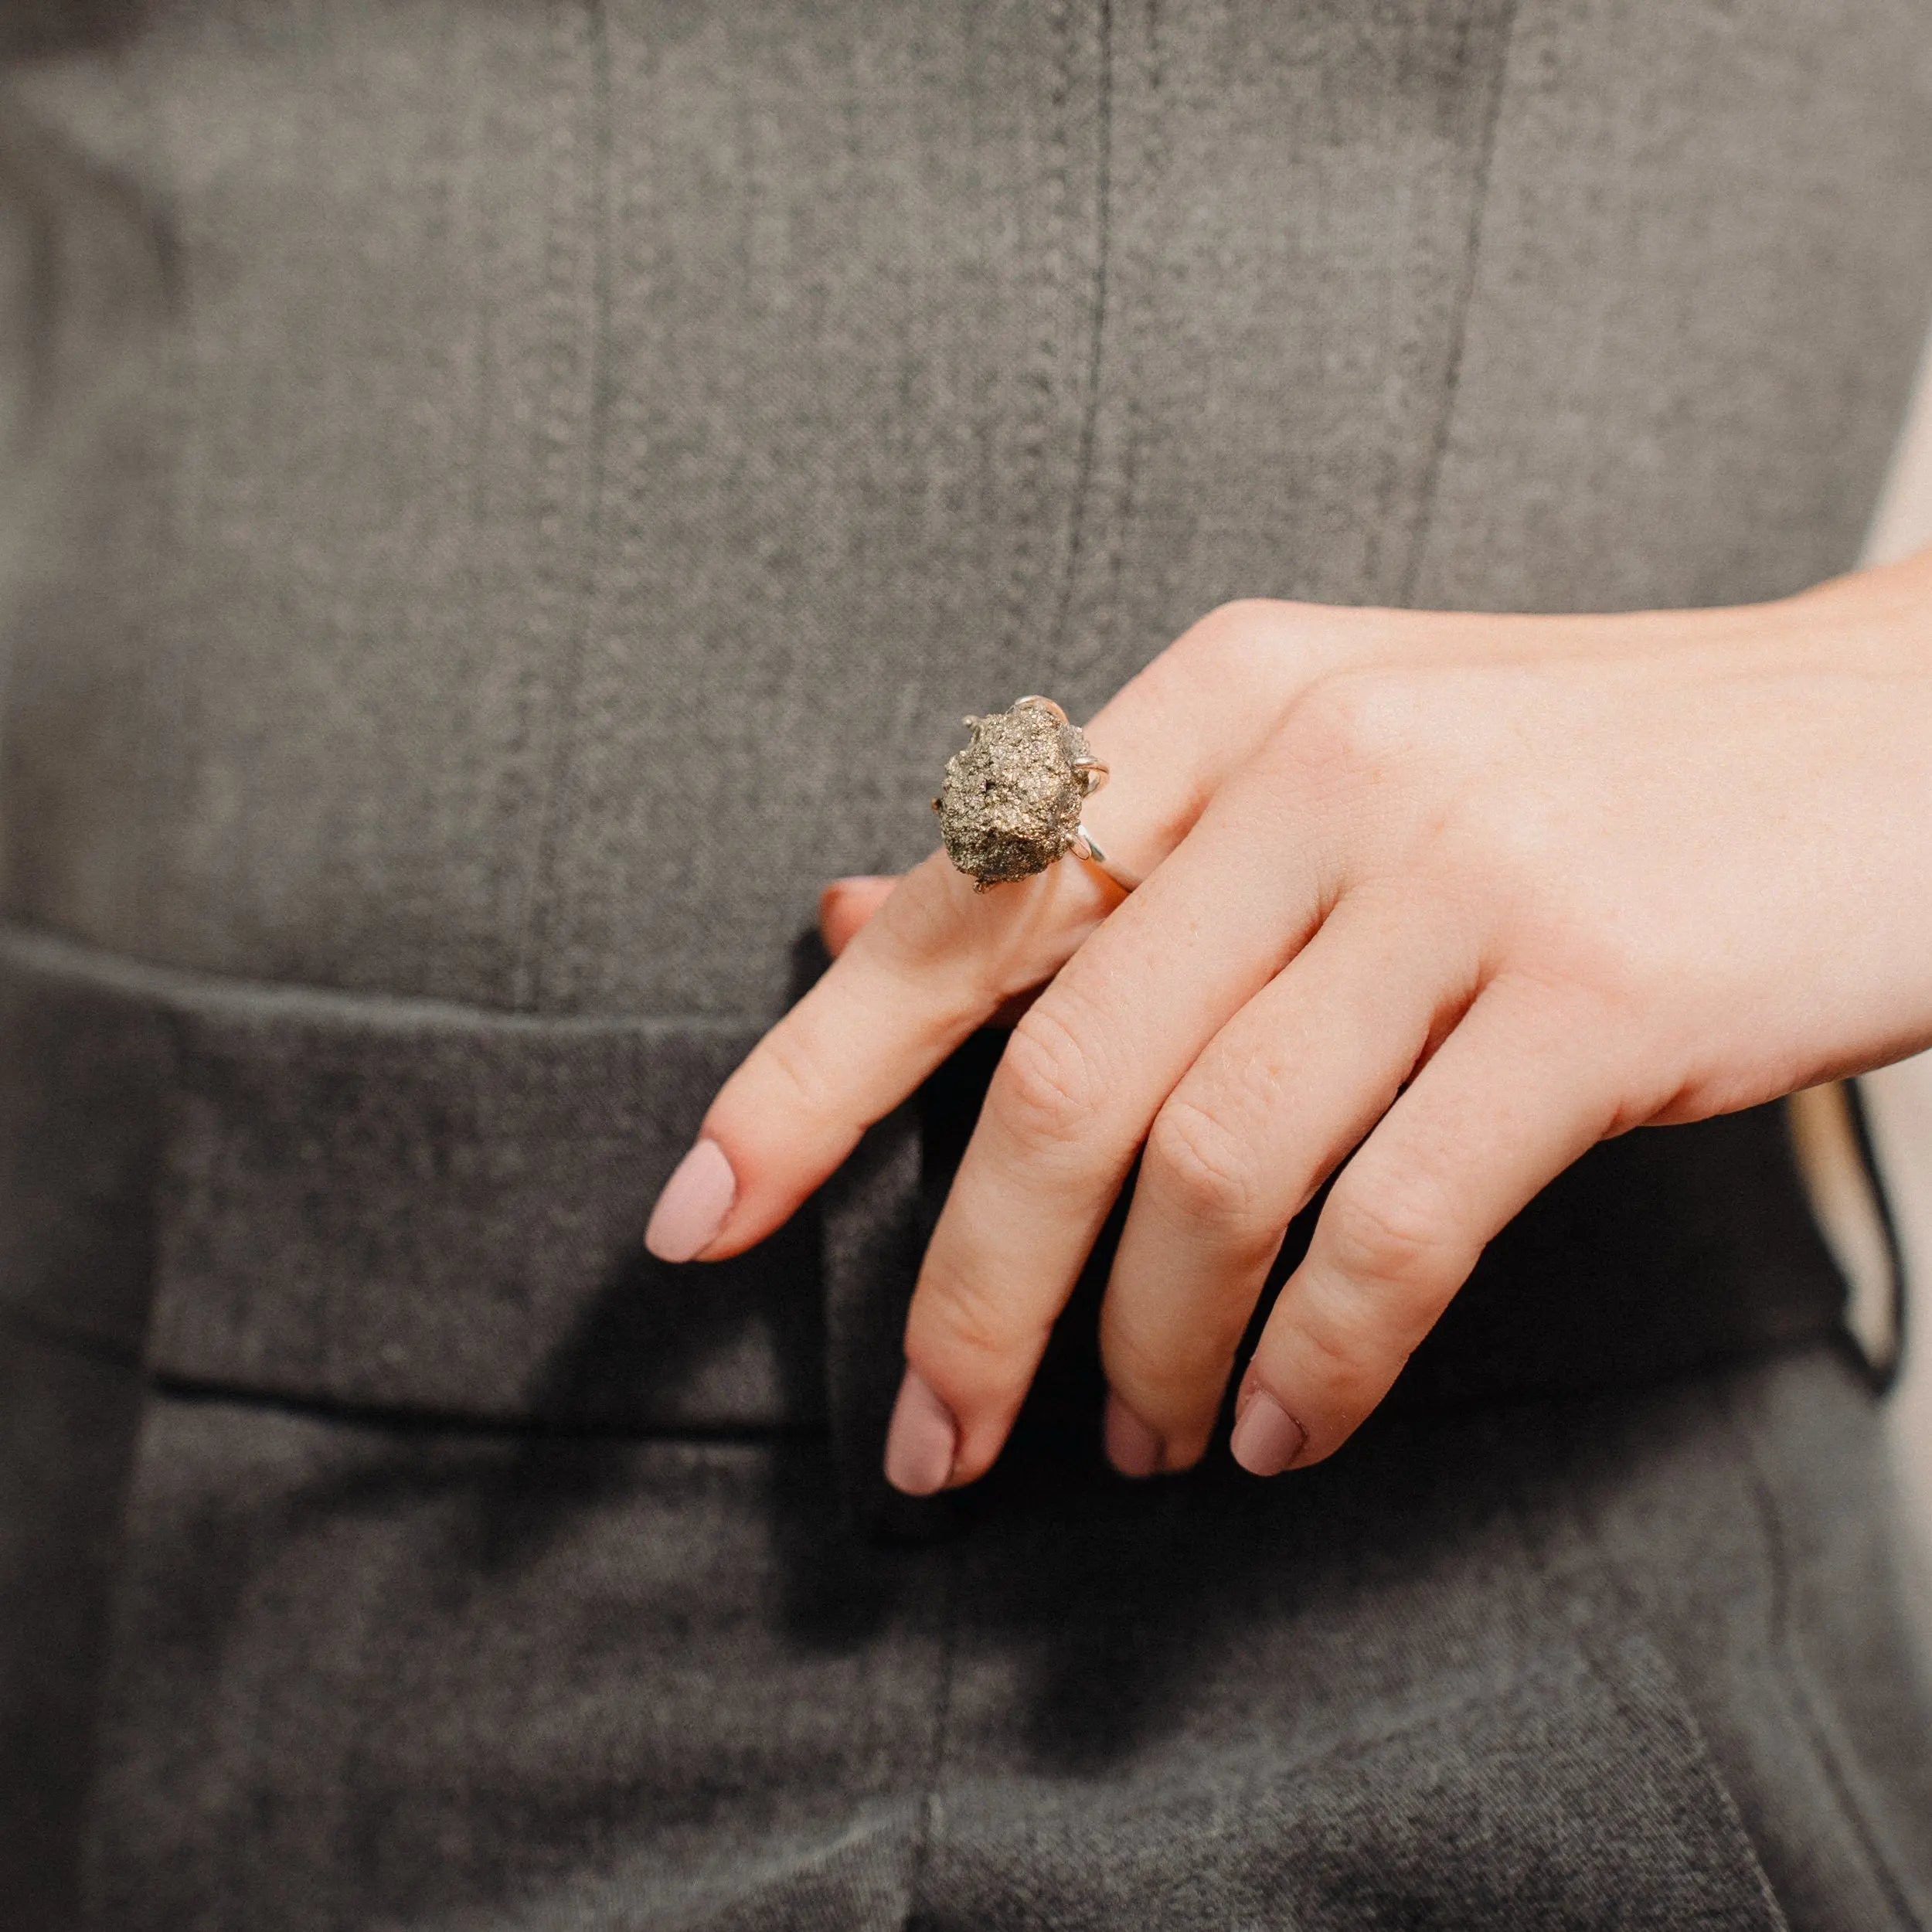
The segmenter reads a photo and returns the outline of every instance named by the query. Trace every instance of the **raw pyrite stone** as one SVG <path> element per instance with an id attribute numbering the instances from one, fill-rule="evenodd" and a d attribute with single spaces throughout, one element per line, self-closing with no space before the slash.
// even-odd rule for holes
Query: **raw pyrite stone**
<path id="1" fill-rule="evenodd" d="M 1082 809 L 1094 782 L 1082 763 L 1094 758 L 1086 736 L 1046 700 L 1022 700 L 1004 713 L 964 719 L 971 734 L 969 744 L 948 760 L 940 794 L 933 801 L 947 852 L 957 869 L 975 879 L 978 889 L 1039 874 L 1076 844 Z"/>

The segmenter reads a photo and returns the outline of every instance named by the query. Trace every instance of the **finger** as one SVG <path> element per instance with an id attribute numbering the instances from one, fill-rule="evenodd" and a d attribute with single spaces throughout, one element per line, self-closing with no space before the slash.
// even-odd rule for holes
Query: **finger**
<path id="1" fill-rule="evenodd" d="M 858 930 L 879 910 L 899 884 L 899 876 L 856 876 L 834 880 L 821 892 L 819 920 L 821 933 L 831 956 L 837 958 Z M 984 1024 L 994 1029 L 1010 1029 L 1030 1005 L 1038 990 L 1035 986 L 1008 998 L 987 1016 Z"/>
<path id="2" fill-rule="evenodd" d="M 900 882 L 896 876 L 851 876 L 832 880 L 821 893 L 818 912 L 819 930 L 828 953 L 836 960 L 859 930 L 879 910 Z"/>
<path id="3" fill-rule="evenodd" d="M 1105 914 L 1116 894 L 1085 866 L 1057 865 L 1037 877 L 981 895 L 938 852 L 912 869 L 847 944 L 839 958 L 730 1076 L 708 1109 L 697 1144 L 665 1188 L 646 1234 L 647 1247 L 664 1260 L 725 1259 L 768 1236 L 847 1157 L 866 1128 L 895 1107 L 1015 989 L 1012 980 L 1043 978 Z"/>
<path id="4" fill-rule="evenodd" d="M 908 1315 L 907 1362 L 956 1424 L 951 1483 L 971 1481 L 995 1459 L 1030 1382 L 1053 1321 L 1064 1304 L 1157 1111 L 1208 1042 L 1297 952 L 1321 916 L 1323 864 L 1315 838 L 1284 854 L 1253 835 L 1258 812 L 1281 812 L 1290 793 L 1261 760 L 1222 791 L 1179 849 L 1087 940 L 1021 1022 L 1001 1062 L 930 1242 Z"/>
<path id="5" fill-rule="evenodd" d="M 1467 1277 L 1485 1245 L 1545 1185 L 1615 1126 L 1618 1111 L 1600 1027 L 1576 1002 L 1546 989 L 1499 979 L 1488 988 L 1344 1169 L 1325 1203 L 1308 1254 L 1284 1289 L 1243 1379 L 1232 1449 L 1243 1467 L 1262 1475 L 1317 1461 L 1334 1451 L 1385 1395 L 1408 1357 Z"/>
<path id="6" fill-rule="evenodd" d="M 848 1155 L 866 1128 L 900 1103 L 971 1031 L 1011 999 L 1050 978 L 1119 901 L 1119 892 L 1094 867 L 1062 862 L 1038 877 L 978 894 L 937 854 L 913 870 L 855 935 L 811 992 L 757 1046 L 713 1100 L 693 1148 L 665 1187 L 645 1237 L 650 1250 L 665 1260 L 725 1259 L 771 1233 Z M 1148 877 L 1198 817 L 1202 801 L 1260 743 L 1307 678 L 1308 667 L 1275 632 L 1261 649 L 1238 614 L 1203 622 L 1116 696 L 1087 730 L 1113 780 L 1092 816 L 1094 835 L 1133 876 Z"/>
<path id="7" fill-rule="evenodd" d="M 1475 991 L 1475 951 L 1442 915 L 1364 896 L 1344 899 L 1298 956 L 1215 1036 L 1162 1107 L 1148 1135 L 1100 1318 L 1101 1348 L 1110 1388 L 1107 1438 L 1114 1466 L 1134 1476 L 1190 1466 L 1206 1448 L 1239 1345 L 1289 1222 L 1392 1104 L 1434 1039 L 1455 1023 Z"/>

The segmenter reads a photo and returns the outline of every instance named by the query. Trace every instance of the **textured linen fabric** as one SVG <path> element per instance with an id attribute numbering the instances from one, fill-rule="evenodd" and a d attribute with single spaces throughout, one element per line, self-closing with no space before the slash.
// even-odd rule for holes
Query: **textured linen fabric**
<path id="1" fill-rule="evenodd" d="M 100 10 L 80 47 L 43 36 L 10 70 L 6 116 L 115 186 L 132 280 L 145 239 L 168 328 L 134 327 L 123 390 L 47 536 L 49 590 L 17 621 L 0 767 L 0 910 L 136 956 L 264 978 L 553 1010 L 770 1015 L 791 991 L 790 947 L 828 873 L 896 868 L 930 841 L 923 805 L 964 714 L 1043 688 L 1084 716 L 1195 617 L 1234 595 L 1569 608 L 1740 600 L 1796 589 L 1849 563 L 1877 491 L 1931 300 L 1926 27 L 1910 0 L 1767 0 L 1743 16 L 1710 0 L 1312 0 L 1312 4 L 616 4 L 454 0 L 159 0 Z M 70 334 L 92 339 L 89 289 L 71 291 Z"/>
<path id="2" fill-rule="evenodd" d="M 877 1250 L 923 1246 L 998 1052 L 996 1035 L 973 1041 L 786 1230 L 734 1262 L 695 1270 L 657 1263 L 640 1245 L 648 1205 L 690 1142 L 714 1089 L 752 1043 L 747 1029 L 705 1023 L 546 1018 L 237 981 L 131 964 L 62 940 L 0 928 L 0 1306 L 36 1332 L 132 1358 L 175 1379 L 382 1410 L 406 1406 L 479 1420 L 702 1429 L 859 1423 L 826 1383 L 825 1325 L 838 1330 L 836 1375 L 861 1363 L 893 1370 L 911 1268 Z M 1406 1394 L 1440 1403 L 1536 1389 L 1604 1387 L 1838 1333 L 1843 1289 L 1803 1206 L 1782 1121 L 1769 1108 L 1609 1144 L 1558 1180 L 1496 1243 L 1403 1380 Z M 1309 1230 L 1305 1216 L 1284 1248 L 1283 1273 Z"/>
<path id="3" fill-rule="evenodd" d="M 120 1640 L 130 1658 L 107 1714 L 96 1896 L 109 1923 L 131 1926 L 995 1927 L 1893 1926 L 1923 1921 L 1931 1780 L 1896 1630 L 1870 1613 L 1889 1583 L 1864 1514 L 1843 1506 L 1875 1480 L 1868 1393 L 1828 1355 L 1700 1380 L 1664 1394 L 1379 1422 L 1351 1455 L 1300 1485 L 1253 1485 L 1229 1472 L 1145 1489 L 1059 1464 L 1022 1466 L 998 1481 L 966 1534 L 937 1544 L 853 1544 L 842 1533 L 821 1445 L 490 1434 L 264 1410 L 258 1402 L 164 1395 L 151 1411 L 135 1490 Z"/>
<path id="4" fill-rule="evenodd" d="M 1546 609 L 1743 600 L 1795 589 L 1852 561 L 1932 307 L 1932 19 L 1910 0 L 1214 0 L 1213 4 L 745 0 L 16 0 L 0 8 L 0 1917 L 25 1928 L 1352 1925 L 1922 1927 L 1932 1917 L 1927 1704 L 1893 1617 L 1873 1393 L 1833 1337 L 1842 1286 L 1803 1213 L 1774 1113 L 1599 1148 L 1500 1240 L 1383 1417 L 1332 1466 L 1264 1488 L 1226 1469 L 1141 1489 L 1099 1470 L 1089 1282 L 1002 1475 L 974 1498 L 903 1508 L 879 1492 L 877 1449 L 910 1273 L 985 1077 L 980 1042 L 889 1121 L 786 1238 L 730 1270 L 665 1270 L 640 1254 L 642 1219 L 716 1078 L 815 969 L 807 933 L 820 880 L 917 856 L 957 716 L 1044 688 L 1083 714 L 1209 607 L 1239 594 Z"/>

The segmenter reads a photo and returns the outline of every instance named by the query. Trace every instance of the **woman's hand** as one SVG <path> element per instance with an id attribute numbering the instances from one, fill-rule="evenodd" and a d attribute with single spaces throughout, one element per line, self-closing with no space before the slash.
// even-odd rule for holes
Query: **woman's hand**
<path id="1" fill-rule="evenodd" d="M 1498 1229 L 1594 1141 L 1640 1124 L 1697 1120 L 1904 1055 L 1932 1041 L 1932 560 L 1918 559 L 1762 607 L 1586 618 L 1492 617 L 1244 603 L 1215 611 L 1126 687 L 1087 728 L 1113 781 L 1089 816 L 1097 838 L 1146 883 L 1128 899 L 1077 861 L 980 895 L 937 853 L 899 882 L 817 985 L 726 1082 L 652 1222 L 652 1246 L 672 1259 L 726 1257 L 767 1236 L 944 1056 L 1004 1005 L 1046 983 L 1015 1028 L 923 1264 L 906 1328 L 908 1370 L 887 1450 L 888 1475 L 915 1493 L 975 1480 L 997 1457 L 1065 1300 L 1138 1154 L 1142 1162 L 1101 1316 L 1110 1456 L 1128 1474 L 1184 1468 L 1203 1452 L 1238 1344 L 1287 1223 L 1345 1159 L 1304 1259 L 1283 1291 L 1243 1381 L 1233 1449 L 1260 1475 L 1328 1456 L 1375 1406 Z M 827 913 L 849 927 L 869 909 L 862 886 Z"/>

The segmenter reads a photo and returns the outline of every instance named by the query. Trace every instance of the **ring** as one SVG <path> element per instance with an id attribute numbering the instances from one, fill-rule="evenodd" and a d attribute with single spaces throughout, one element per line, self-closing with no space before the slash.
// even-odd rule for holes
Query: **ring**
<path id="1" fill-rule="evenodd" d="M 977 890 L 1034 876 L 1069 855 L 1094 866 L 1124 893 L 1138 883 L 1111 862 L 1081 820 L 1081 807 L 1107 781 L 1108 769 L 1060 706 L 1049 698 L 1029 695 L 1005 712 L 964 719 L 971 735 L 968 746 L 949 759 L 940 794 L 932 801 L 947 852 L 957 869 L 974 879 Z"/>

